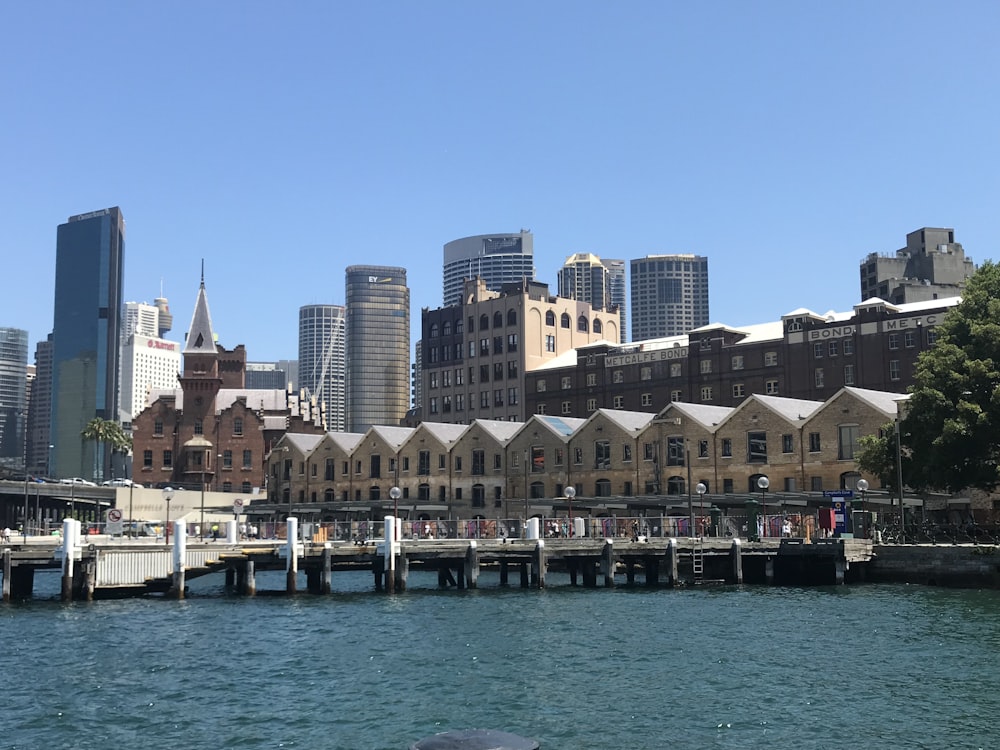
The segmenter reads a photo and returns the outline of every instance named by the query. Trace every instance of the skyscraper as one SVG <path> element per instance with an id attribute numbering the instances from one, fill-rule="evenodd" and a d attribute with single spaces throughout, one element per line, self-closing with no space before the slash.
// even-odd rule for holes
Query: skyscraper
<path id="1" fill-rule="evenodd" d="M 153 391 L 177 388 L 181 364 L 181 348 L 179 343 L 163 339 L 162 334 L 170 330 L 173 317 L 169 315 L 166 298 L 158 298 L 155 305 L 136 302 L 126 302 L 124 306 L 123 335 L 121 366 L 120 419 L 123 425 L 130 425 L 134 416 L 140 413 L 147 405 L 147 396 Z M 162 321 L 165 314 L 167 322 Z"/>
<path id="2" fill-rule="evenodd" d="M 611 311 L 617 310 L 621 317 L 620 343 L 625 343 L 625 261 L 615 259 L 603 260 L 597 256 L 589 253 L 577 253 L 567 259 L 558 274 L 558 296 L 589 303 L 594 310 Z"/>
<path id="3" fill-rule="evenodd" d="M 26 452 L 26 468 L 28 472 L 38 475 L 49 475 L 50 449 L 50 423 L 52 388 L 52 334 L 50 333 L 45 341 L 40 341 L 36 344 L 35 357 L 35 379 L 32 385 L 31 395 L 28 407 L 28 434 Z"/>
<path id="4" fill-rule="evenodd" d="M 962 245 L 954 241 L 954 230 L 950 228 L 925 228 L 906 234 L 906 247 L 896 251 L 894 256 L 871 253 L 860 263 L 861 300 L 877 297 L 896 305 L 914 302 L 927 301 L 954 296 L 960 296 L 967 280 L 976 270 L 972 260 L 966 257 Z"/>
<path id="5" fill-rule="evenodd" d="M 651 255 L 631 260 L 631 341 L 639 341 L 685 334 L 691 330 L 709 323 L 708 257 L 686 254 L 674 255 Z"/>
<path id="6" fill-rule="evenodd" d="M 26 330 L 6 327 L 0 327 L 0 466 L 8 470 L 19 471 L 24 469 L 25 447 L 25 433 L 27 418 L 27 391 L 26 387 L 27 369 L 28 334 Z"/>
<path id="7" fill-rule="evenodd" d="M 109 475 L 111 457 L 102 443 L 81 440 L 81 433 L 88 422 L 96 417 L 111 420 L 118 419 L 118 399 L 125 223 L 119 207 L 114 207 L 71 217 L 57 229 L 56 270 L 53 335 L 51 427 L 52 457 L 51 474 L 60 477 L 79 476 L 96 480 Z"/>
<path id="8" fill-rule="evenodd" d="M 529 230 L 522 230 L 518 233 L 470 236 L 444 244 L 443 287 L 443 306 L 460 305 L 464 279 L 482 278 L 486 283 L 486 289 L 499 292 L 504 284 L 534 280 L 533 237 Z"/>
<path id="9" fill-rule="evenodd" d="M 301 306 L 299 313 L 299 360 L 300 387 L 305 389 L 323 405 L 327 429 L 331 431 L 344 431 L 346 426 L 345 378 L 346 354 L 346 311 L 343 305 L 315 305 Z"/>
<path id="10" fill-rule="evenodd" d="M 347 430 L 354 432 L 363 432 L 373 425 L 398 425 L 405 417 L 409 406 L 410 336 L 410 298 L 405 268 L 359 265 L 346 268 L 346 339 L 347 357 L 346 380 L 347 402 Z"/>

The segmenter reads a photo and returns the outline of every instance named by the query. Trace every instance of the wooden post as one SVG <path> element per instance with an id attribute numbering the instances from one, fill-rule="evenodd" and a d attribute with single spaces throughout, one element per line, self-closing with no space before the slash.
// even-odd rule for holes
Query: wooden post
<path id="1" fill-rule="evenodd" d="M 657 586 L 659 582 L 659 577 L 658 562 L 657 558 L 647 554 L 643 559 L 645 583 L 647 587 L 653 586 Z"/>
<path id="2" fill-rule="evenodd" d="M 322 575 L 320 587 L 320 594 L 328 595 L 332 592 L 332 555 L 330 546 L 324 546 L 322 557 Z"/>
<path id="3" fill-rule="evenodd" d="M 471 540 L 467 549 L 465 560 L 465 570 L 469 588 L 473 589 L 477 588 L 479 571 L 479 565 L 477 544 L 475 540 Z"/>
<path id="4" fill-rule="evenodd" d="M 529 567 L 529 563 L 523 561 L 520 565 L 520 574 L 521 588 L 528 588 L 530 584 Z"/>
<path id="5" fill-rule="evenodd" d="M 835 559 L 835 585 L 841 585 L 845 583 L 846 563 L 844 559 L 838 555 Z"/>
<path id="6" fill-rule="evenodd" d="M 733 541 L 731 549 L 732 567 L 734 583 L 739 584 L 743 584 L 742 554 L 741 541 L 737 536 Z"/>
<path id="7" fill-rule="evenodd" d="M 615 571 L 613 539 L 606 539 L 603 549 L 601 566 L 604 579 L 605 587 L 609 588 L 614 587 L 614 575 Z"/>
<path id="8" fill-rule="evenodd" d="M 628 557 L 625 561 L 626 578 L 627 586 L 632 587 L 635 582 L 635 563 L 634 558 Z"/>
<path id="9" fill-rule="evenodd" d="M 2 592 L 2 598 L 5 603 L 11 601 L 11 594 L 12 564 L 11 549 L 8 547 L 3 550 L 3 569 Z"/>
<path id="10" fill-rule="evenodd" d="M 538 539 L 536 544 L 533 564 L 535 575 L 535 584 L 537 588 L 541 589 L 545 587 L 546 564 L 545 551 L 545 543 L 543 539 Z"/>
<path id="11" fill-rule="evenodd" d="M 507 560 L 501 560 L 499 564 L 500 578 L 500 586 L 509 586 L 509 564 Z"/>
<path id="12" fill-rule="evenodd" d="M 244 594 L 247 596 L 256 596 L 255 563 L 253 560 L 247 560 L 245 567 L 245 577 Z"/>
<path id="13" fill-rule="evenodd" d="M 85 601 L 92 601 L 94 597 L 94 592 L 96 587 L 97 567 L 97 561 L 98 551 L 91 546 L 91 555 L 86 561 L 83 566 L 84 575 L 83 582 L 83 593 Z"/>
<path id="14" fill-rule="evenodd" d="M 666 553 L 667 561 L 667 569 L 668 585 L 671 587 L 676 587 L 678 583 L 678 572 L 679 560 L 677 538 L 671 537 L 668 542 Z"/>
<path id="15" fill-rule="evenodd" d="M 774 570 L 775 560 L 771 555 L 765 558 L 765 581 L 767 585 L 773 585 L 774 581 Z"/>
<path id="16" fill-rule="evenodd" d="M 293 517 L 288 517 L 286 527 L 286 552 L 287 556 L 286 565 L 286 593 L 291 594 L 295 594 L 297 590 L 298 559 L 297 554 L 298 519 Z"/>
<path id="17" fill-rule="evenodd" d="M 402 591 L 406 591 L 410 563 L 409 559 L 401 547 L 401 552 L 397 569 L 397 590 Z"/>

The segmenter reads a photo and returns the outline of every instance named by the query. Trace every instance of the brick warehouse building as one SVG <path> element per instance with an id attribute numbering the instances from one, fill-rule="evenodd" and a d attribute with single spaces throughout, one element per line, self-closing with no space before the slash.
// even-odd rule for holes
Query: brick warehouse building
<path id="1" fill-rule="evenodd" d="M 856 304 L 851 312 L 818 314 L 802 308 L 786 315 L 779 321 L 738 328 L 716 323 L 693 330 L 687 335 L 617 346 L 604 342 L 577 348 L 525 374 L 525 407 L 528 414 L 547 414 L 585 418 L 600 408 L 657 412 L 673 401 L 720 406 L 737 406 L 753 393 L 824 401 L 846 386 L 901 393 L 911 384 L 918 354 L 935 343 L 935 328 L 960 298 L 952 298 L 896 305 L 875 298 Z"/>
<path id="2" fill-rule="evenodd" d="M 133 480 L 147 486 L 169 486 L 250 494 L 264 486 L 264 464 L 268 451 L 288 429 L 301 433 L 323 434 L 322 411 L 312 402 L 305 402 L 296 395 L 283 390 L 245 389 L 246 352 L 241 344 L 230 351 L 217 344 L 211 322 L 203 279 L 183 352 L 183 368 L 178 389 L 150 393 L 150 405 L 133 419 Z"/>

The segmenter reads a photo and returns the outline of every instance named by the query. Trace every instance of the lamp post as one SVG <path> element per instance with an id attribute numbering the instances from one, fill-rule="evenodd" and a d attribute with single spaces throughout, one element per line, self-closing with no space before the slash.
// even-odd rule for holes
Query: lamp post
<path id="1" fill-rule="evenodd" d="M 402 495 L 402 490 L 397 486 L 392 486 L 389 491 L 389 495 L 393 502 L 394 513 L 393 514 L 394 519 L 398 519 L 398 501 Z"/>
<path id="2" fill-rule="evenodd" d="M 203 542 L 204 536 L 204 523 L 205 501 L 205 465 L 208 454 L 207 452 L 203 451 L 201 466 L 201 484 L 200 507 L 200 525 L 199 529 L 200 533 L 200 538 Z"/>
<path id="3" fill-rule="evenodd" d="M 169 486 L 162 489 L 162 494 L 166 507 L 165 538 L 167 547 L 169 546 L 170 526 L 170 503 L 174 495 L 174 490 Z"/>
<path id="4" fill-rule="evenodd" d="M 757 481 L 757 484 L 761 491 L 762 498 L 761 502 L 763 523 L 763 536 L 768 536 L 766 512 L 766 492 L 769 486 L 769 479 L 765 476 L 760 476 Z"/>
<path id="5" fill-rule="evenodd" d="M 133 502 L 134 482 L 130 482 L 129 489 L 129 532 L 128 536 L 130 540 L 133 536 Z"/>
<path id="6" fill-rule="evenodd" d="M 866 516 L 865 515 L 865 508 L 866 492 L 869 487 L 868 481 L 862 478 L 858 480 L 856 486 L 861 495 L 862 528 L 862 535 L 865 539 L 868 537 Z"/>
<path id="7" fill-rule="evenodd" d="M 576 493 L 575 487 L 569 485 L 564 490 L 564 494 L 568 501 L 569 532 L 569 537 L 572 537 L 574 532 L 573 526 L 572 499 L 575 497 Z"/>
<path id="8" fill-rule="evenodd" d="M 696 491 L 699 496 L 700 512 L 702 519 L 702 534 L 704 537 L 704 496 L 707 490 L 707 486 L 703 482 L 699 482 L 695 487 Z"/>

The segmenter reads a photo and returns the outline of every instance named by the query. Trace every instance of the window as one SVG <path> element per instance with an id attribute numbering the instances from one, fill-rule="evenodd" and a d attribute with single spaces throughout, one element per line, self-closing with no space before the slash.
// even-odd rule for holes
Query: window
<path id="1" fill-rule="evenodd" d="M 556 350 L 556 343 L 555 336 L 551 334 L 545 334 L 545 348 L 546 352 L 554 353 Z"/>
<path id="2" fill-rule="evenodd" d="M 643 443 L 643 460 L 648 461 L 652 461 L 654 458 L 655 452 L 653 443 Z"/>
<path id="3" fill-rule="evenodd" d="M 814 379 L 815 387 L 820 388 L 824 386 L 824 373 L 823 368 L 815 368 L 814 373 Z"/>
<path id="4" fill-rule="evenodd" d="M 623 383 L 624 379 L 623 372 L 620 370 L 614 370 L 613 373 L 612 382 L 616 384 Z"/>
<path id="5" fill-rule="evenodd" d="M 562 448 L 556 448 L 555 451 L 555 466 L 563 466 L 564 462 L 564 452 Z"/>
<path id="6" fill-rule="evenodd" d="M 597 480 L 595 484 L 595 497 L 611 497 L 611 481 L 605 478 Z"/>
<path id="7" fill-rule="evenodd" d="M 589 332 L 589 321 L 585 316 L 581 315 L 578 319 L 577 324 L 577 331 L 585 333 Z"/>
<path id="8" fill-rule="evenodd" d="M 537 404 L 536 409 L 537 414 L 543 415 L 547 413 L 547 405 L 543 403 Z"/>
<path id="9" fill-rule="evenodd" d="M 640 380 L 646 381 L 651 380 L 652 376 L 652 367 L 642 367 L 640 370 Z"/>
<path id="10" fill-rule="evenodd" d="M 700 350 L 711 350 L 711 339 L 707 338 L 702 338 L 699 342 Z"/>
<path id="11" fill-rule="evenodd" d="M 782 453 L 788 454 L 793 453 L 793 434 L 782 434 Z"/>
<path id="12" fill-rule="evenodd" d="M 578 465 L 582 465 L 583 461 L 583 452 L 582 448 L 574 448 L 574 464 Z"/>
<path id="13" fill-rule="evenodd" d="M 232 469 L 232 450 L 225 450 L 223 453 L 223 460 L 222 464 L 224 469 Z"/>
<path id="14" fill-rule="evenodd" d="M 571 402 L 567 401 L 563 401 L 561 404 L 561 415 L 571 415 Z"/>
<path id="15" fill-rule="evenodd" d="M 518 387 L 509 387 L 507 390 L 508 405 L 512 406 L 517 405 L 519 400 L 518 395 Z"/>
<path id="16" fill-rule="evenodd" d="M 898 333 L 890 333 L 888 337 L 888 350 L 897 350 L 899 347 L 899 337 Z"/>
<path id="17" fill-rule="evenodd" d="M 172 459 L 172 450 L 163 450 L 163 461 L 162 465 L 166 468 L 172 467 L 173 464 Z"/>
<path id="18" fill-rule="evenodd" d="M 854 374 L 854 364 L 850 364 L 844 366 L 844 385 L 853 385 L 855 381 Z"/>
<path id="19" fill-rule="evenodd" d="M 682 392 L 679 390 L 672 390 L 670 394 L 670 398 L 671 402 L 680 402 L 682 399 Z"/>
<path id="20" fill-rule="evenodd" d="M 571 327 L 570 316 L 566 313 L 562 313 L 560 317 L 560 327 L 564 329 L 568 329 Z"/>
<path id="21" fill-rule="evenodd" d="M 435 370 L 429 373 L 429 388 L 434 389 L 438 388 L 438 374 Z"/>
<path id="22" fill-rule="evenodd" d="M 652 393 L 642 393 L 641 396 L 641 404 L 644 406 L 652 406 Z"/>
<path id="23" fill-rule="evenodd" d="M 595 441 L 595 461 L 594 468 L 600 470 L 606 470 L 611 468 L 611 454 L 610 441 L 606 440 Z"/>
<path id="24" fill-rule="evenodd" d="M 443 413 L 450 413 L 452 410 L 452 395 L 444 395 L 442 398 L 442 407 Z"/>
<path id="25" fill-rule="evenodd" d="M 480 343 L 479 352 L 481 356 L 489 356 L 489 338 L 481 338 Z"/>
<path id="26" fill-rule="evenodd" d="M 737 383 L 732 385 L 732 394 L 733 398 L 743 398 L 745 395 L 745 385 L 741 383 Z"/>
<path id="27" fill-rule="evenodd" d="M 493 465 L 494 470 L 498 470 L 502 469 L 502 455 L 499 453 L 494 453 L 494 460 Z"/>
<path id="28" fill-rule="evenodd" d="M 898 381 L 900 378 L 900 367 L 899 360 L 889 360 L 889 374 L 890 380 L 894 381 Z"/>
<path id="29" fill-rule="evenodd" d="M 821 450 L 821 446 L 820 433 L 816 432 L 810 432 L 809 435 L 809 452 L 818 452 Z"/>
<path id="30" fill-rule="evenodd" d="M 684 438 L 681 436 L 668 436 L 667 441 L 667 460 L 666 462 L 668 466 L 685 466 L 684 445 Z"/>
<path id="31" fill-rule="evenodd" d="M 586 386 L 597 386 L 597 380 L 596 373 L 587 373 L 586 378 Z"/>
<path id="32" fill-rule="evenodd" d="M 503 353 L 503 336 L 498 336 L 493 338 L 493 353 L 498 354 Z"/>
<path id="33" fill-rule="evenodd" d="M 712 386 L 701 386 L 701 401 L 711 401 L 713 398 L 713 390 Z"/>
<path id="34" fill-rule="evenodd" d="M 810 479 L 810 487 L 812 492 L 818 492 L 823 490 L 823 486 L 822 477 L 818 476 L 811 476 Z"/>
<path id="35" fill-rule="evenodd" d="M 587 412 L 591 412 L 595 411 L 597 407 L 595 398 L 588 398 L 587 401 Z"/>
<path id="36" fill-rule="evenodd" d="M 418 456 L 418 475 L 430 475 L 430 452 L 426 450 L 420 450 Z"/>
<path id="37" fill-rule="evenodd" d="M 501 407 L 505 404 L 503 400 L 504 396 L 503 389 L 495 389 L 494 392 L 494 406 Z"/>
<path id="38" fill-rule="evenodd" d="M 462 456 L 454 456 L 454 472 L 461 472 L 463 465 Z"/>
<path id="39" fill-rule="evenodd" d="M 838 341 L 830 341 L 828 344 L 828 354 L 830 357 L 834 357 L 838 355 Z"/>
<path id="40" fill-rule="evenodd" d="M 536 392 L 546 392 L 546 381 L 541 378 L 536 381 Z"/>
<path id="41" fill-rule="evenodd" d="M 508 352 L 516 352 L 518 349 L 518 333 L 507 334 L 507 348 Z"/>
<path id="42" fill-rule="evenodd" d="M 429 410 L 431 414 L 437 414 L 439 410 L 438 405 L 438 397 L 431 397 L 429 400 Z"/>
<path id="43" fill-rule="evenodd" d="M 451 370 L 446 370 L 441 373 L 442 379 L 442 387 L 447 388 L 451 387 Z"/>
<path id="44" fill-rule="evenodd" d="M 461 368 L 456 368 L 454 372 L 456 386 L 460 386 L 464 385 L 464 370 Z"/>
<path id="45" fill-rule="evenodd" d="M 517 326 L 517 313 L 515 309 L 511 309 L 507 311 L 507 326 Z"/>
<path id="46" fill-rule="evenodd" d="M 785 477 L 784 480 L 784 492 L 796 492 L 796 481 L 794 477 Z"/>
<path id="47" fill-rule="evenodd" d="M 236 436 L 243 436 L 243 419 L 238 417 L 234 419 L 233 426 L 233 434 Z"/>
<path id="48" fill-rule="evenodd" d="M 929 328 L 926 333 L 926 340 L 928 345 L 932 345 L 936 342 L 937 336 L 936 330 L 933 328 Z"/>
<path id="49" fill-rule="evenodd" d="M 496 311 L 493 316 L 493 328 L 503 327 L 503 315 L 500 311 Z"/>
<path id="50" fill-rule="evenodd" d="M 442 470 L 446 468 L 446 454 L 439 454 L 438 468 Z"/>
<path id="51" fill-rule="evenodd" d="M 545 314 L 545 326 L 555 326 L 555 315 L 553 311 L 547 310 Z"/>
<path id="52" fill-rule="evenodd" d="M 452 333 L 452 325 L 451 321 L 445 321 L 442 325 L 442 336 L 450 336 Z M 460 326 L 460 322 L 456 325 Z"/>
<path id="53" fill-rule="evenodd" d="M 627 444 L 623 444 L 623 455 L 622 457 L 623 463 L 630 463 L 632 460 L 632 445 L 625 443 Z"/>
<path id="54" fill-rule="evenodd" d="M 153 434 L 157 436 L 163 436 L 163 423 L 162 419 L 158 418 L 154 422 L 154 427 Z"/>
<path id="55" fill-rule="evenodd" d="M 194 423 L 194 435 L 203 435 L 203 419 L 196 419 Z"/>
<path id="56" fill-rule="evenodd" d="M 595 319 L 593 322 L 593 331 L 595 334 L 599 334 L 603 333 L 603 325 L 600 319 Z"/>
<path id="57" fill-rule="evenodd" d="M 143 450 L 143 468 L 152 468 L 153 462 L 153 450 Z"/>
<path id="58" fill-rule="evenodd" d="M 777 352 L 773 351 L 769 351 L 764 353 L 764 366 L 777 366 L 778 363 L 777 358 Z"/>
<path id="59" fill-rule="evenodd" d="M 493 381 L 502 381 L 504 378 L 504 367 L 502 362 L 495 362 L 493 366 Z"/>
<path id="60" fill-rule="evenodd" d="M 572 386 L 572 381 L 571 377 L 565 376 L 561 378 L 561 388 L 565 390 L 566 389 L 570 389 Z"/>
<path id="61" fill-rule="evenodd" d="M 438 337 L 439 333 L 439 327 L 436 322 L 431 324 L 429 330 L 429 338 L 434 338 Z"/>
<path id="62" fill-rule="evenodd" d="M 476 354 L 476 342 L 471 340 L 468 343 L 468 358 L 475 358 Z"/>
<path id="63" fill-rule="evenodd" d="M 752 431 L 747 433 L 748 463 L 767 463 L 767 448 L 766 433 L 762 431 Z"/>
<path id="64" fill-rule="evenodd" d="M 699 365 L 701 374 L 708 374 L 712 372 L 712 361 L 707 359 L 701 359 Z"/>
<path id="65" fill-rule="evenodd" d="M 723 494 L 733 494 L 734 490 L 733 478 L 727 478 L 723 480 Z"/>
<path id="66" fill-rule="evenodd" d="M 700 439 L 698 442 L 698 458 L 708 458 L 709 452 L 709 445 L 707 439 Z"/>
<path id="67" fill-rule="evenodd" d="M 843 342 L 843 355 L 853 355 L 853 340 L 849 339 L 845 339 Z"/>
<path id="68" fill-rule="evenodd" d="M 858 442 L 860 435 L 860 429 L 858 425 L 843 425 L 838 428 L 839 441 L 838 439 L 838 460 L 853 460 L 858 446 Z"/>
<path id="69" fill-rule="evenodd" d="M 777 395 L 779 391 L 778 384 L 778 380 L 769 380 L 765 381 L 765 393 L 771 395 Z"/>
<path id="70" fill-rule="evenodd" d="M 670 377 L 682 377 L 682 367 L 681 363 L 670 363 L 669 373 Z"/>
<path id="71" fill-rule="evenodd" d="M 480 408 L 485 409 L 489 409 L 490 405 L 489 396 L 490 395 L 488 390 L 484 390 L 480 392 Z"/>
<path id="72" fill-rule="evenodd" d="M 731 366 L 732 370 L 744 370 L 744 355 L 733 355 L 731 359 Z"/>
<path id="73" fill-rule="evenodd" d="M 822 342 L 817 342 L 813 344 L 813 354 L 814 358 L 822 358 L 824 353 L 824 348 Z"/>
<path id="74" fill-rule="evenodd" d="M 489 372 L 489 365 L 480 365 L 480 382 L 484 383 L 488 383 L 490 381 Z"/>
<path id="75" fill-rule="evenodd" d="M 623 396 L 619 395 L 613 396 L 613 408 L 618 409 L 623 409 Z"/>

